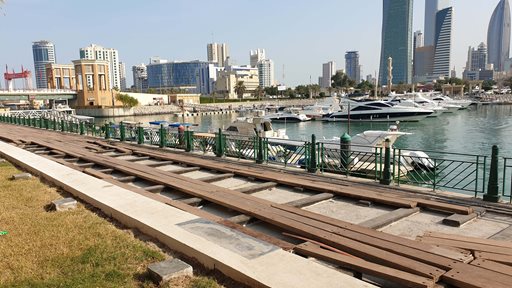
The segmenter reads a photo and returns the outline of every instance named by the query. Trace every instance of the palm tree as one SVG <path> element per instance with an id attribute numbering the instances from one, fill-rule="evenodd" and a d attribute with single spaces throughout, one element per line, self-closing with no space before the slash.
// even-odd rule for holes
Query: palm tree
<path id="1" fill-rule="evenodd" d="M 244 84 L 244 81 L 238 81 L 235 87 L 234 88 L 235 93 L 237 94 L 241 102 L 243 97 L 243 96 L 246 90 L 246 88 Z"/>
<path id="2" fill-rule="evenodd" d="M 258 101 L 260 101 L 261 97 L 264 93 L 265 92 L 263 88 L 261 86 L 257 86 L 255 89 L 254 94 L 257 98 Z"/>

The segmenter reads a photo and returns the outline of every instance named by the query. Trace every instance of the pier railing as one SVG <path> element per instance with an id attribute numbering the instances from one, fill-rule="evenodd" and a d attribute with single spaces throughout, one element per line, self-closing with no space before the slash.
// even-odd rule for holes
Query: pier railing
<path id="1" fill-rule="evenodd" d="M 125 123 L 115 124 L 111 123 L 100 126 L 92 123 L 7 115 L 0 115 L 0 122 L 68 133 L 72 133 L 126 142 L 185 150 L 185 151 L 246 160 L 303 169 L 309 172 L 331 173 L 373 179 L 385 184 L 392 183 L 399 185 L 407 184 L 429 188 L 435 191 L 440 189 L 468 194 L 477 197 L 482 194 L 492 201 L 504 197 L 512 202 L 512 158 L 497 158 L 498 149 L 493 150 L 493 158 L 488 156 L 425 150 L 421 151 L 404 149 L 348 145 L 341 143 L 332 143 L 316 142 L 313 134 L 311 141 L 299 141 L 284 139 L 267 139 L 256 137 L 237 137 L 224 134 L 220 131 L 216 133 L 203 133 L 191 131 L 181 131 L 167 127 L 146 127 Z M 500 190 L 495 189 L 499 184 Z M 503 163 L 498 165 L 499 160 Z"/>
<path id="2" fill-rule="evenodd" d="M 508 198 L 510 203 L 512 203 L 512 158 L 503 157 L 503 164 L 502 185 L 502 196 Z"/>

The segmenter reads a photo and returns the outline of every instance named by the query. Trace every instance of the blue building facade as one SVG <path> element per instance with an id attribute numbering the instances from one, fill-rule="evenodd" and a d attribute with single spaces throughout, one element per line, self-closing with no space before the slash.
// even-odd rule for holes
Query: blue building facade
<path id="1" fill-rule="evenodd" d="M 397 84 L 402 83 L 407 84 L 411 83 L 412 77 L 412 31 L 413 9 L 413 0 L 383 0 L 383 12 L 382 35 L 381 52 L 379 76 L 379 82 L 383 85 L 387 83 L 387 62 L 390 56 L 393 60 L 393 74 L 392 83 Z"/>
<path id="2" fill-rule="evenodd" d="M 450 77 L 451 59 L 452 30 L 453 6 L 448 8 L 438 11 L 436 15 L 435 43 L 434 62 L 433 71 L 433 75 L 437 76 Z"/>
<path id="3" fill-rule="evenodd" d="M 494 71 L 503 71 L 505 62 L 510 56 L 511 19 L 509 0 L 501 0 L 495 9 L 493 13 L 489 24 L 487 37 L 488 59 L 488 63 L 494 64 Z"/>
<path id="4" fill-rule="evenodd" d="M 178 88 L 190 91 L 190 92 L 199 93 L 199 80 L 201 76 L 200 70 L 208 67 L 209 62 L 195 61 L 191 61 L 189 62 L 173 62 L 149 64 L 147 66 L 147 70 L 148 88 L 151 88 L 159 90 L 164 89 Z"/>

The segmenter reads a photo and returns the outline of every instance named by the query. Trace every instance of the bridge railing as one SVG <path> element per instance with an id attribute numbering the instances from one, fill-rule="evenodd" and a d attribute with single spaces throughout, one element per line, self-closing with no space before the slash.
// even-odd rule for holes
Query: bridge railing
<path id="1" fill-rule="evenodd" d="M 0 122 L 68 133 L 72 133 L 148 145 L 178 149 L 223 157 L 227 157 L 277 165 L 298 167 L 312 172 L 342 174 L 348 176 L 363 177 L 386 183 L 406 184 L 429 188 L 435 191 L 440 189 L 468 194 L 476 197 L 482 194 L 491 193 L 485 188 L 490 177 L 490 167 L 500 167 L 501 196 L 512 200 L 512 158 L 502 158 L 502 165 L 497 164 L 498 160 L 488 161 L 488 156 L 425 150 L 420 151 L 351 145 L 347 147 L 337 144 L 317 143 L 313 134 L 311 141 L 297 141 L 285 139 L 267 139 L 256 137 L 229 136 L 222 133 L 195 133 L 191 131 L 177 131 L 167 127 L 144 127 L 136 125 L 115 124 L 111 123 L 100 126 L 90 123 L 51 119 L 40 117 L 26 117 L 7 115 L 0 115 Z M 494 166 L 489 164 L 494 161 Z"/>

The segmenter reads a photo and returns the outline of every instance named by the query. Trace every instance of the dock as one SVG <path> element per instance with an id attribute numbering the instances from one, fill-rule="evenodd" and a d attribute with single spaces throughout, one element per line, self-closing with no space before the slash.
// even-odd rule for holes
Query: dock
<path id="1" fill-rule="evenodd" d="M 383 186 L 371 181 L 343 177 L 339 175 L 306 173 L 302 170 L 252 162 L 184 152 L 176 149 L 133 144 L 74 134 L 0 123 L 0 157 L 5 159 L 71 193 L 127 226 L 136 228 L 186 256 L 196 259 L 207 268 L 216 269 L 232 279 L 253 287 L 363 287 L 385 286 L 390 287 L 439 287 L 444 284 L 459 287 L 509 287 L 512 280 L 512 205 L 500 203 L 489 203 L 465 196 L 439 192 L 435 194 L 409 187 Z"/>

